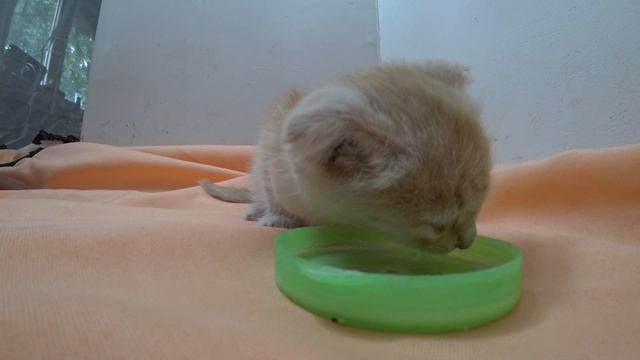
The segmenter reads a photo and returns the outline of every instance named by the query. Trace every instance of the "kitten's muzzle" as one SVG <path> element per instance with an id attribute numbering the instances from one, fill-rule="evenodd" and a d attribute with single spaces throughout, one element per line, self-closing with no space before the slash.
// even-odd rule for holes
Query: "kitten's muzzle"
<path id="1" fill-rule="evenodd" d="M 449 235 L 446 236 L 437 238 L 438 239 L 428 238 L 417 238 L 416 242 L 421 247 L 428 252 L 435 254 L 446 254 L 452 251 L 457 247 L 454 238 Z"/>
<path id="2" fill-rule="evenodd" d="M 474 224 L 464 228 L 451 226 L 443 233 L 436 237 L 430 236 L 420 236 L 416 238 L 416 242 L 424 247 L 429 252 L 440 254 L 445 254 L 457 248 L 460 249 L 466 249 L 470 247 L 475 239 L 477 234 L 475 224 Z"/>
<path id="3" fill-rule="evenodd" d="M 477 235 L 477 233 L 475 223 L 474 225 L 460 233 L 457 237 L 456 242 L 456 247 L 460 249 L 465 249 L 470 247 L 475 239 Z"/>

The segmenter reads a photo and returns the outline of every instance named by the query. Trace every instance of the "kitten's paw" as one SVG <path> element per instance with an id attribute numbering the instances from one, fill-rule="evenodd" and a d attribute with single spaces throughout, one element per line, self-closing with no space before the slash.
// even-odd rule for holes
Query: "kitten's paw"
<path id="1" fill-rule="evenodd" d="M 266 209 L 266 208 L 262 206 L 255 203 L 252 203 L 245 211 L 244 215 L 244 219 L 250 221 L 256 221 L 265 215 Z"/>
<path id="2" fill-rule="evenodd" d="M 288 228 L 294 228 L 304 226 L 304 222 L 298 218 L 292 215 L 286 214 L 279 214 L 267 213 L 258 220 L 258 225 L 263 226 L 271 227 Z"/>

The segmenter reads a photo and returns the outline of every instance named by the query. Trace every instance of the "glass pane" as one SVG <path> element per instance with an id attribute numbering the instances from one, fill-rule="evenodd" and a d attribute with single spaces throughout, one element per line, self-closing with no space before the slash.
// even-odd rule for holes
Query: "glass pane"
<path id="1" fill-rule="evenodd" d="M 71 32 L 65 58 L 60 89 L 64 92 L 67 99 L 79 103 L 83 109 L 87 95 L 89 67 L 91 60 L 91 55 L 93 48 L 93 38 L 78 31 L 77 27 L 74 27 Z"/>
<path id="2" fill-rule="evenodd" d="M 18 0 L 15 9 L 14 16 L 12 20 L 7 43 L 15 45 L 28 54 L 41 62 L 43 61 L 45 47 L 49 38 L 58 0 Z"/>
<path id="3" fill-rule="evenodd" d="M 19 148 L 29 144 L 43 131 L 73 140 L 80 138 L 85 101 L 88 95 L 88 77 L 101 0 L 10 0 L 10 5 L 0 6 L 0 19 L 10 19 L 6 44 L 0 55 L 0 146 L 4 145 L 10 148 Z M 0 23 L 0 29 L 8 25 Z"/>

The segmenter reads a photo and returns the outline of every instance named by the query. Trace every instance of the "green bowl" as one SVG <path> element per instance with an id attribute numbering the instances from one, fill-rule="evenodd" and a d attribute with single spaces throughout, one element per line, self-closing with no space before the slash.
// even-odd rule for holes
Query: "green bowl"
<path id="1" fill-rule="evenodd" d="M 285 231 L 276 240 L 276 282 L 281 291 L 296 304 L 313 313 L 339 323 L 372 330 L 413 333 L 464 330 L 484 324 L 502 317 L 515 306 L 520 296 L 522 269 L 522 253 L 520 249 L 504 241 L 478 236 L 471 247 L 465 250 L 456 250 L 446 255 L 437 255 L 393 246 L 390 238 L 370 230 L 335 227 L 310 227 Z"/>

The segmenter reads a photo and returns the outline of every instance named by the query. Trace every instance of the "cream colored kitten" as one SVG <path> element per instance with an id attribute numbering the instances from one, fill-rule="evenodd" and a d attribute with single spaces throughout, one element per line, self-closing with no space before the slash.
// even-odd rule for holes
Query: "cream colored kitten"
<path id="1" fill-rule="evenodd" d="M 456 247 L 463 248 L 469 247 L 476 235 L 475 219 L 489 187 L 490 147 L 479 120 L 479 110 L 466 92 L 468 73 L 464 67 L 440 62 L 422 64 L 386 64 L 348 75 L 306 94 L 293 92 L 274 108 L 263 128 L 253 169 L 251 194 L 218 186 L 206 181 L 200 183 L 212 196 L 228 201 L 253 201 L 246 214 L 246 219 L 257 220 L 260 225 L 291 228 L 305 225 L 344 224 L 373 227 L 392 234 L 399 240 L 411 245 L 418 245 L 434 252 L 448 252 Z"/>

